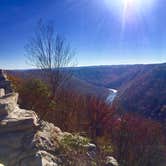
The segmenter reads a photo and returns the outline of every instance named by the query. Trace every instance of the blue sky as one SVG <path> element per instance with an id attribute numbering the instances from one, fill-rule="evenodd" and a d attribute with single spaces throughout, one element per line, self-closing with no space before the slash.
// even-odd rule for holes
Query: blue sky
<path id="1" fill-rule="evenodd" d="M 18 69 L 23 68 L 30 68 L 31 66 L 27 64 L 25 54 L 24 47 L 28 40 L 32 37 L 37 21 L 41 18 L 44 20 L 53 20 L 54 22 L 56 31 L 66 38 L 70 43 L 72 47 L 76 50 L 76 57 L 78 66 L 100 65 L 123 64 L 150 63 L 159 63 L 166 62 L 166 5 L 165 0 L 147 0 L 150 1 L 156 1 L 152 4 L 146 4 L 142 3 L 139 7 L 137 5 L 130 7 L 131 11 L 127 8 L 127 13 L 124 17 L 120 3 L 128 0 L 116 0 L 117 4 L 115 6 L 115 0 L 27 0 L 1 0 L 0 11 L 0 68 Z"/>

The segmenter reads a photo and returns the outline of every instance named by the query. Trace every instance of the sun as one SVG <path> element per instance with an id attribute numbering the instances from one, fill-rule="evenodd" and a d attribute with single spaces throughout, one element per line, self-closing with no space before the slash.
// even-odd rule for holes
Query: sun
<path id="1" fill-rule="evenodd" d="M 124 0 L 124 3 L 132 5 L 137 3 L 141 1 L 142 0 Z"/>
<path id="2" fill-rule="evenodd" d="M 107 7 L 113 9 L 111 10 L 116 10 L 118 12 L 122 10 L 120 9 L 126 8 L 124 7 L 130 8 L 134 11 L 135 10 L 139 12 L 141 12 L 143 10 L 147 10 L 151 9 L 154 5 L 156 0 L 115 0 L 117 1 L 113 0 L 104 0 Z"/>
<path id="3" fill-rule="evenodd" d="M 137 2 L 137 0 L 124 0 L 124 3 L 130 5 Z"/>
<path id="4" fill-rule="evenodd" d="M 110 15 L 114 17 L 119 21 L 117 22 L 121 22 L 121 30 L 120 35 L 122 39 L 124 35 L 126 30 L 130 27 L 134 27 L 136 24 L 136 26 L 141 25 L 144 19 L 144 17 L 148 17 L 148 16 L 153 9 L 157 0 L 104 0 L 106 8 L 110 11 Z M 108 15 L 109 17 L 109 12 Z"/>
<path id="5" fill-rule="evenodd" d="M 142 10 L 143 8 L 147 8 L 146 9 L 150 7 L 152 7 L 152 6 L 154 2 L 154 0 L 122 0 L 123 5 L 126 6 L 130 7 L 136 10 L 137 9 Z"/>
<path id="6" fill-rule="evenodd" d="M 146 14 L 147 13 L 153 9 L 156 0 L 115 0 L 104 0 L 105 2 L 106 7 L 114 14 L 119 16 L 119 18 L 128 19 L 130 19 L 130 17 L 135 18 L 133 17 L 137 15 L 141 16 L 141 15 L 145 16 Z"/>

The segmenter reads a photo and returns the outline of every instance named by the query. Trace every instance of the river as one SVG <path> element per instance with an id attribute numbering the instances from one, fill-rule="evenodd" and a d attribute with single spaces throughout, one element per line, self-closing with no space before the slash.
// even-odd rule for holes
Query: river
<path id="1" fill-rule="evenodd" d="M 112 104 L 113 101 L 117 95 L 117 92 L 119 92 L 115 89 L 109 89 L 110 92 L 107 98 L 106 97 L 106 101 L 108 104 Z"/>

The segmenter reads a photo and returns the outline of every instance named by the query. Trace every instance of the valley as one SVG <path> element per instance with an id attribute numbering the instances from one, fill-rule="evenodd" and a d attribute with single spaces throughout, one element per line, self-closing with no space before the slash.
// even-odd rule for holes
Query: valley
<path id="1" fill-rule="evenodd" d="M 44 0 L 2 0 L 0 7 L 0 89 L 0 166 L 126 166 L 166 166 L 166 27 L 166 3 L 162 0 Z"/>
<path id="2" fill-rule="evenodd" d="M 138 65 L 128 65 L 106 66 L 86 67 L 80 68 L 76 68 L 74 71 L 75 76 L 88 82 L 96 86 L 108 88 L 114 88 L 118 90 L 118 92 L 115 98 L 114 102 L 116 106 L 117 111 L 124 111 L 136 113 L 145 117 L 163 122 L 165 121 L 166 117 L 166 113 L 165 109 L 166 103 L 166 64 L 160 64 Z M 112 96 L 109 97 L 112 98 Z"/>
<path id="3" fill-rule="evenodd" d="M 144 144 L 143 149 L 149 156 L 154 156 L 153 151 L 155 151 L 157 156 L 160 152 L 161 154 L 154 160 L 158 163 L 160 161 L 165 163 L 165 154 L 162 148 L 154 140 L 158 139 L 164 148 L 165 144 L 164 142 L 165 136 L 165 125 L 166 114 L 165 110 L 166 106 L 166 83 L 166 64 L 153 64 L 151 65 L 129 65 L 107 66 L 85 67 L 68 68 L 72 74 L 72 77 L 61 86 L 60 91 L 57 91 L 55 98 L 52 98 L 48 83 L 46 77 L 43 77 L 40 70 L 11 70 L 7 71 L 9 78 L 14 85 L 20 96 L 18 102 L 21 108 L 32 109 L 37 113 L 39 117 L 60 127 L 63 131 L 72 132 L 78 132 L 91 138 L 98 146 L 106 144 L 105 140 L 106 138 L 109 144 L 111 142 L 117 149 L 113 153 L 121 164 L 125 160 L 127 164 L 124 166 L 132 166 L 138 162 L 135 160 L 139 155 L 140 162 L 140 166 L 142 166 L 144 162 L 142 151 L 140 147 L 140 142 Z M 151 158 L 147 157 L 145 160 L 152 162 Z M 153 143 L 153 148 L 146 151 Z M 133 159 L 128 159 L 130 155 Z M 124 131 L 125 135 L 121 135 Z M 129 154 L 132 150 L 133 154 Z M 124 154 L 121 156 L 118 154 Z"/>

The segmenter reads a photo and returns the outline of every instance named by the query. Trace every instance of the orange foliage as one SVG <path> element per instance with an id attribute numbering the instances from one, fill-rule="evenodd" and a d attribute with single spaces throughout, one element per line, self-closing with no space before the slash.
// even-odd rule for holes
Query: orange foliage
<path id="1" fill-rule="evenodd" d="M 164 152 L 165 148 L 165 141 L 164 136 L 161 125 L 158 123 L 135 115 L 127 114 L 120 115 L 114 111 L 115 109 L 99 99 L 89 96 L 82 96 L 69 91 L 60 90 L 59 92 L 54 100 L 49 98 L 49 89 L 43 85 L 39 84 L 39 88 L 36 88 L 36 84 L 27 84 L 30 82 L 14 77 L 10 76 L 10 78 L 17 87 L 17 89 L 20 94 L 20 103 L 24 106 L 29 107 L 35 110 L 40 115 L 46 112 L 44 119 L 53 123 L 61 128 L 66 131 L 75 132 L 83 132 L 87 134 L 95 143 L 98 138 L 102 138 L 104 137 L 108 139 L 112 145 L 114 150 L 114 154 L 119 161 L 120 165 L 127 166 L 144 166 L 151 165 L 149 166 L 158 165 L 162 162 L 165 156 L 163 157 Z M 53 100 L 55 102 L 55 106 L 48 107 Z M 103 146 L 105 143 L 103 141 Z"/>

